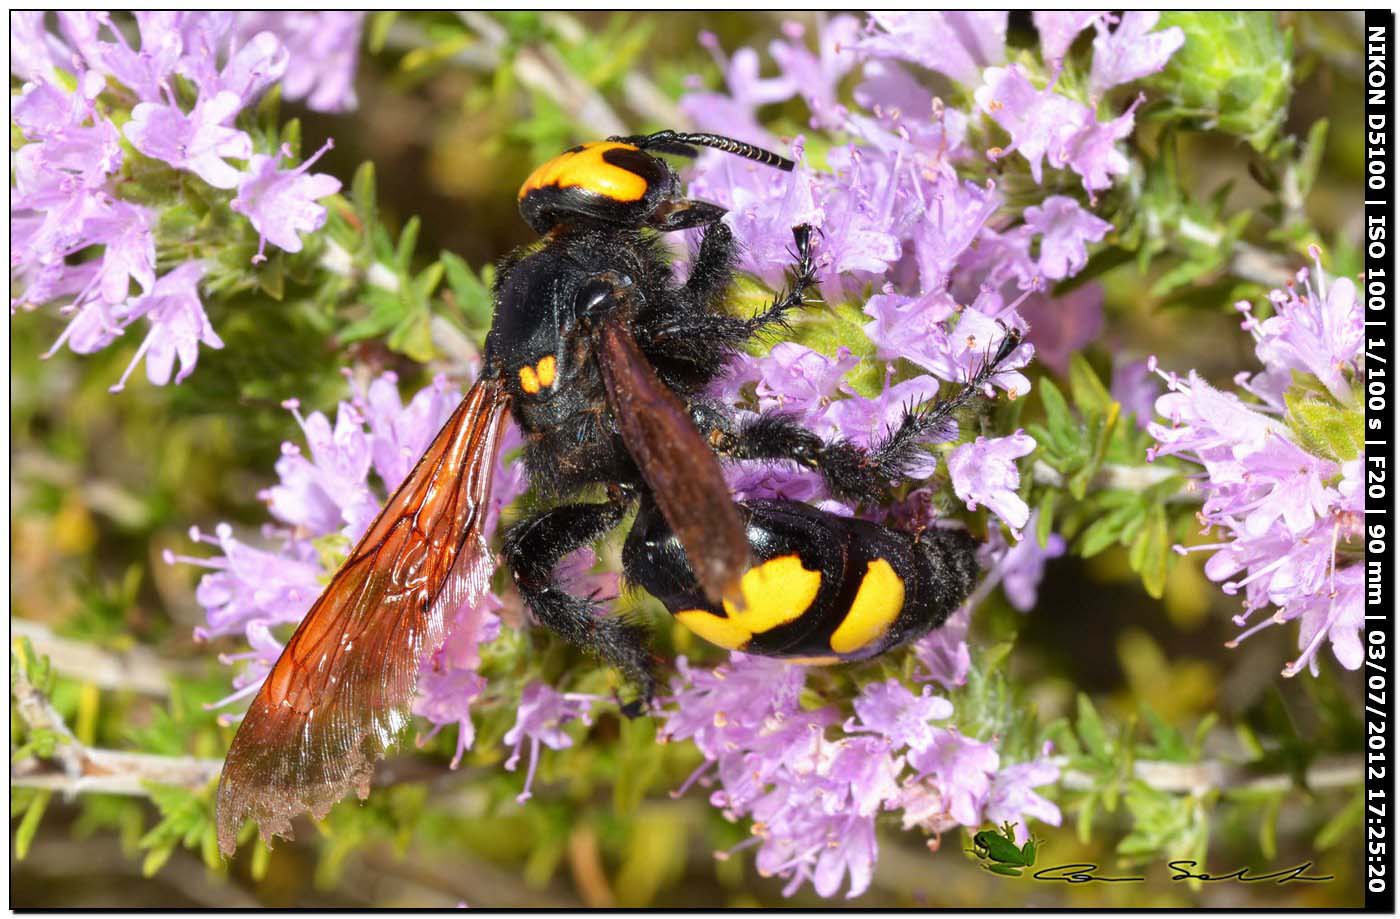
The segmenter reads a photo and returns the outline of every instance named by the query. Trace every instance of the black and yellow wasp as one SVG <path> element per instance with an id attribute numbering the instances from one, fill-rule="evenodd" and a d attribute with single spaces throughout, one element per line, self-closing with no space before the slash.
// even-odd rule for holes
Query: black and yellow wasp
<path id="1" fill-rule="evenodd" d="M 257 819 L 265 836 L 289 833 L 291 817 L 307 809 L 320 816 L 352 787 L 366 796 L 374 762 L 406 722 L 419 662 L 444 640 L 444 615 L 485 592 L 495 561 L 483 535 L 492 469 L 507 411 L 524 433 L 523 462 L 535 493 L 551 506 L 509 528 L 503 557 L 534 620 L 621 670 L 641 692 L 627 714 L 640 714 L 656 690 L 655 664 L 642 625 L 602 614 L 594 600 L 570 593 L 553 572 L 564 555 L 604 535 L 637 511 L 621 557 L 626 580 L 654 595 L 685 625 L 714 644 L 751 653 L 829 662 L 868 658 L 940 626 L 969 593 L 976 575 L 975 541 L 964 529 L 933 527 L 910 533 L 784 500 L 733 501 L 720 468 L 722 459 L 789 460 L 820 472 L 833 496 L 858 503 L 874 502 L 902 477 L 924 441 L 945 431 L 954 413 L 982 389 L 1017 343 L 1011 334 L 954 396 L 906 412 L 899 424 L 869 448 L 846 440 L 823 440 L 779 412 L 739 421 L 731 409 L 703 395 L 733 355 L 753 337 L 782 328 L 814 282 L 813 230 L 795 227 L 791 285 L 758 314 L 741 319 L 724 310 L 737 250 L 721 206 L 684 197 L 679 176 L 658 154 L 692 156 L 704 145 L 790 172 L 792 161 L 728 137 L 667 132 L 576 146 L 536 169 L 520 189 L 519 210 L 543 240 L 505 259 L 497 274 L 494 315 L 480 377 L 307 614 L 257 694 L 227 756 L 218 793 L 220 847 L 231 853 L 244 817 Z M 699 226 L 704 234 L 684 281 L 678 283 L 660 234 Z M 579 493 L 600 486 L 606 499 L 579 503 Z"/>

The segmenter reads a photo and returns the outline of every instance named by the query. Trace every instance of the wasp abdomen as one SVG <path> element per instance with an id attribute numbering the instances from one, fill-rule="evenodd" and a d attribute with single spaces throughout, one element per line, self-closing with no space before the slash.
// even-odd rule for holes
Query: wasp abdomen
<path id="1" fill-rule="evenodd" d="M 628 578 L 657 597 L 687 627 L 715 645 L 748 653 L 826 661 L 865 659 L 911 640 L 942 624 L 971 591 L 977 571 L 974 540 L 963 530 L 928 530 L 917 536 L 858 519 L 841 517 L 798 502 L 767 500 L 742 503 L 753 563 L 741 580 L 739 594 L 717 606 L 708 602 L 697 587 L 686 557 L 659 513 L 644 508 L 623 553 Z"/>

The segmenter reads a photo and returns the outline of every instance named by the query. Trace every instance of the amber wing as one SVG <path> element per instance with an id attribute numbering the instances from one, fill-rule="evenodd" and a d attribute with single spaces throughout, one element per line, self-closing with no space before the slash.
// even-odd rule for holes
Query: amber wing
<path id="1" fill-rule="evenodd" d="M 242 822 L 251 815 L 266 840 L 275 835 L 290 836 L 290 818 L 307 810 L 319 819 L 352 788 L 365 798 L 375 762 L 407 723 L 420 660 L 443 640 L 445 613 L 480 597 L 488 587 L 494 561 L 484 537 L 491 477 L 509 398 L 498 380 L 478 380 L 344 563 L 294 633 L 249 708 L 225 760 L 217 797 L 218 840 L 224 854 L 232 854 Z"/>
<path id="2" fill-rule="evenodd" d="M 717 604 L 725 596 L 738 598 L 737 584 L 749 562 L 747 533 L 714 453 L 697 430 L 683 402 L 660 381 L 626 325 L 616 319 L 602 322 L 594 332 L 598 361 L 612 411 L 622 438 L 653 494 L 662 513 L 678 537 L 704 594 Z"/>

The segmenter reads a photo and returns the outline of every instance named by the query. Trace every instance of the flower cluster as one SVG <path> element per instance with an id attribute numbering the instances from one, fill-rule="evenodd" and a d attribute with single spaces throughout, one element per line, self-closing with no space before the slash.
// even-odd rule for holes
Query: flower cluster
<path id="1" fill-rule="evenodd" d="M 1023 65 L 1001 66 L 1005 60 L 1006 13 L 874 13 L 864 28 L 850 15 L 825 22 L 813 53 L 793 23 L 770 49 L 779 75 L 760 77 L 760 56 L 746 47 L 725 58 L 712 35 L 701 36 L 725 74 L 726 93 L 692 92 L 680 104 L 697 126 L 772 147 L 779 142 L 759 121 L 759 107 L 801 95 L 821 137 L 793 143 L 800 167 L 789 176 L 726 155 L 706 154 L 691 183 L 692 193 L 730 208 L 727 220 L 742 245 L 741 266 L 772 284 L 780 283 L 794 226 L 805 222 L 821 229 L 817 260 L 822 291 L 830 302 L 847 301 L 873 286 L 877 293 L 856 301 L 866 318 L 863 343 L 891 370 L 884 389 L 873 397 L 859 395 L 844 379 L 857 362 L 850 351 L 827 355 L 797 344 L 779 345 L 769 356 L 737 366 L 722 393 L 733 398 L 753 383 L 758 409 L 782 407 L 818 432 L 867 443 L 883 434 L 907 404 L 928 400 L 941 384 L 968 380 L 1011 329 L 1030 334 L 991 383 L 1015 396 L 1028 392 L 1030 382 L 1018 371 L 1041 346 L 1061 370 L 1070 352 L 1097 335 L 1101 295 L 1093 284 L 1058 300 L 1045 294 L 1046 285 L 1075 276 L 1087 264 L 1087 246 L 1103 239 L 1113 227 L 1067 194 L 1050 194 L 1030 206 L 1010 207 L 995 178 L 979 183 L 961 177 L 1019 149 L 1036 183 L 1049 179 L 1042 166 L 1071 171 L 1090 193 L 1104 191 L 1128 166 L 1116 144 L 1132 129 L 1133 107 L 1102 122 L 1097 101 L 1112 89 L 1160 69 L 1184 39 L 1179 29 L 1152 32 L 1156 13 L 1128 13 L 1112 32 L 1108 14 L 1037 13 L 1046 66 L 1039 89 Z M 1027 521 L 1014 459 L 1030 452 L 1034 442 L 1021 433 L 1008 438 L 983 438 L 958 449 L 948 466 L 955 489 L 969 507 L 987 506 L 1015 531 Z M 1075 99 L 1054 89 L 1066 51 L 1077 33 L 1093 25 L 1093 99 Z M 742 496 L 823 497 L 819 482 L 796 470 L 736 473 L 735 485 Z M 955 80 L 972 109 L 956 109 L 929 91 L 916 73 L 921 66 Z M 839 85 L 858 67 L 854 109 L 840 103 Z M 1011 143 L 979 153 L 976 139 L 1000 128 Z M 826 168 L 818 169 L 804 152 L 819 139 Z M 913 473 L 926 479 L 937 469 L 932 460 Z"/>
<path id="2" fill-rule="evenodd" d="M 1305 267 L 1287 287 L 1269 294 L 1274 314 L 1261 321 L 1247 301 L 1238 305 L 1264 371 L 1235 377 L 1242 394 L 1217 390 L 1193 371 L 1185 378 L 1163 372 L 1169 391 L 1157 400 L 1156 412 L 1168 420 L 1147 427 L 1157 444 L 1148 458 L 1167 454 L 1190 460 L 1204 469 L 1195 479 L 1205 499 L 1199 516 L 1206 533 L 1219 532 L 1220 541 L 1178 548 L 1178 552 L 1210 551 L 1205 573 L 1231 595 L 1243 594 L 1243 611 L 1234 620 L 1244 630 L 1231 645 L 1268 626 L 1298 620 L 1300 654 L 1282 670 L 1289 677 L 1307 668 L 1317 674 L 1317 650 L 1327 640 L 1337 661 L 1350 670 L 1362 666 L 1360 635 L 1363 613 L 1361 547 L 1363 503 L 1360 389 L 1363 327 L 1362 307 L 1356 286 L 1349 278 L 1327 278 L 1319 262 L 1311 274 Z M 1275 610 L 1251 624 L 1250 620 L 1270 606 Z"/>
<path id="3" fill-rule="evenodd" d="M 1036 351 L 1056 370 L 1099 332 L 1102 293 L 1092 283 L 1058 299 L 1047 288 L 1084 270 L 1089 248 L 1114 228 L 1089 209 L 1130 167 L 1118 143 L 1131 132 L 1139 99 L 1099 117 L 1112 90 L 1161 69 L 1185 38 L 1178 28 L 1154 32 L 1157 13 L 1037 13 L 1043 62 L 1007 64 L 1005 12 L 889 13 L 826 20 L 811 51 L 796 24 L 769 48 L 779 73 L 764 77 L 758 52 L 744 47 L 726 58 L 711 35 L 701 37 L 725 74 L 725 93 L 693 91 L 680 104 L 697 126 L 774 148 L 779 142 L 761 123 L 760 107 L 801 96 L 815 133 L 791 144 L 799 167 L 789 176 L 717 153 L 700 158 L 691 193 L 730 208 L 726 220 L 741 244 L 741 267 L 773 285 L 780 283 L 794 225 L 808 223 L 820 229 L 817 262 L 821 293 L 834 307 L 864 318 L 861 336 L 825 352 L 794 342 L 779 343 L 765 357 L 741 359 L 716 394 L 749 411 L 783 410 L 819 434 L 868 444 L 884 435 L 906 409 L 970 378 L 1012 329 L 1027 335 L 989 384 L 1016 397 L 1030 390 L 1023 369 Z M 952 717 L 951 704 L 888 682 L 865 687 L 854 718 L 841 723 L 835 709 L 803 710 L 798 704 L 804 669 L 739 656 L 711 673 L 688 667 L 666 718 L 669 737 L 694 739 L 707 760 L 700 773 L 723 786 L 711 798 L 730 818 L 752 818 L 760 871 L 789 878 L 789 894 L 808 879 L 823 896 L 836 892 L 845 876 L 852 896 L 867 887 L 875 854 L 874 816 L 889 809 L 929 831 L 1032 817 L 1058 823 L 1059 811 L 1029 788 L 1056 780 L 1058 770 L 1046 760 L 1001 767 L 995 746 L 928 723 Z M 1065 552 L 1063 538 L 1007 543 L 998 532 L 982 553 L 991 574 L 972 600 L 913 649 L 924 679 L 952 688 L 966 682 L 971 660 L 966 640 L 972 606 L 998 582 L 1020 610 L 1032 607 L 1046 560 Z M 968 439 L 946 451 L 947 481 L 969 510 L 987 507 L 1017 539 L 1032 520 L 1016 461 L 1036 450 L 1033 438 L 1020 432 Z M 835 502 L 811 472 L 771 464 L 730 472 L 736 495 L 810 500 L 839 513 L 872 512 Z M 1031 181 L 1057 189 L 1028 204 L 1013 205 L 991 165 L 1019 151 Z M 1095 31 L 1087 96 L 1056 88 L 1071 44 L 1091 25 Z M 884 364 L 884 384 L 874 393 L 854 387 L 851 372 L 870 366 L 857 353 Z M 937 71 L 957 84 L 951 102 L 933 95 L 918 69 Z M 936 477 L 940 463 L 932 452 L 910 473 L 919 480 Z M 842 102 L 841 88 L 855 71 L 852 108 Z M 1090 206 L 1068 193 L 1073 187 L 1051 169 L 1073 178 Z M 929 502 L 911 503 L 928 523 Z M 1000 132 L 1009 143 L 985 145 Z"/>
<path id="4" fill-rule="evenodd" d="M 874 825 L 880 812 L 898 812 L 906 829 L 918 828 L 935 835 L 929 846 L 937 848 L 939 834 L 954 827 L 1013 822 L 1024 835 L 1027 817 L 1058 825 L 1061 812 L 1033 789 L 1059 780 L 1059 768 L 1045 758 L 1003 768 L 995 744 L 976 740 L 940 723 L 953 717 L 953 705 L 927 688 L 917 695 L 895 680 L 871 683 L 853 700 L 854 716 L 843 720 L 834 706 L 806 710 L 799 701 L 806 679 L 805 668 L 736 653 L 728 664 L 712 669 L 694 669 L 682 660 L 671 707 L 664 713 L 663 739 L 694 741 L 706 760 L 685 784 L 719 785 L 709 798 L 729 819 L 752 818 L 752 837 L 726 853 L 757 845 L 756 865 L 763 875 L 786 878 L 785 896 L 810 881 L 821 896 L 834 896 L 844 885 L 852 898 L 868 888 L 878 852 Z"/>
<path id="5" fill-rule="evenodd" d="M 461 394 L 440 377 L 403 405 L 393 373 L 376 378 L 338 406 L 334 422 L 320 411 L 303 416 L 295 400 L 287 403 L 302 428 L 307 449 L 287 442 L 276 465 L 278 482 L 260 494 L 278 523 L 265 528 L 263 540 L 273 548 L 256 548 L 237 539 L 228 525 L 220 525 L 212 536 L 193 531 L 192 538 L 217 546 L 222 554 L 204 559 L 167 553 L 166 561 L 195 564 L 212 570 L 200 580 L 195 598 L 206 611 L 206 624 L 195 630 L 198 638 L 243 634 L 251 650 L 222 657 L 225 663 L 243 665 L 234 679 L 235 692 L 215 705 L 222 708 L 255 692 L 283 649 L 271 632 L 277 626 L 299 622 L 323 588 L 324 578 L 337 568 L 345 548 L 365 531 L 390 493 L 401 483 L 456 406 Z M 499 631 L 500 598 L 488 593 L 476 604 L 457 611 L 444 643 L 423 661 L 415 712 L 433 724 L 432 734 L 449 725 L 458 729 L 457 761 L 474 740 L 470 708 L 486 687 L 478 671 L 480 644 L 493 640 Z M 495 476 L 485 535 L 491 537 L 501 509 L 524 490 L 522 467 L 502 463 Z M 503 454 L 519 443 L 512 431 L 503 446 Z M 522 729 L 537 736 L 529 723 Z M 371 472 L 384 488 L 373 484 Z"/>
<path id="6" fill-rule="evenodd" d="M 260 238 L 259 259 L 267 242 L 293 253 L 302 249 L 299 234 L 319 230 L 327 216 L 319 201 L 341 187 L 334 177 L 306 172 L 316 157 L 288 170 L 279 165 L 290 150 L 255 152 L 254 136 L 234 125 L 237 116 L 280 80 L 287 98 L 307 97 L 309 105 L 331 110 L 354 104 L 351 87 L 362 14 L 244 15 L 208 12 L 135 12 L 139 40 L 134 45 L 111 14 L 96 12 L 57 13 L 57 31 L 48 29 L 47 13 L 34 12 L 11 15 L 12 73 L 26 81 L 12 108 L 12 119 L 25 141 L 15 154 L 12 174 L 11 241 L 12 310 L 56 303 L 71 320 L 49 353 L 66 344 L 77 353 L 91 353 L 112 343 L 135 321 L 145 319 L 148 333 L 114 390 L 121 388 L 143 357 L 148 379 L 157 386 L 184 379 L 195 367 L 199 346 L 223 347 L 207 316 L 199 291 L 209 269 L 205 260 L 183 254 L 169 264 L 163 251 L 174 248 L 162 235 L 163 208 L 133 200 L 125 188 L 135 169 L 159 164 L 197 179 L 249 220 Z M 335 54 L 308 56 L 297 53 L 307 45 Z"/>

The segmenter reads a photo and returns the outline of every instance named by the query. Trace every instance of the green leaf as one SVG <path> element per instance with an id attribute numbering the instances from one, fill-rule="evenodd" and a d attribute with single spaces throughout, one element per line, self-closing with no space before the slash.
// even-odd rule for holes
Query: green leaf
<path id="1" fill-rule="evenodd" d="M 1356 838 L 1361 827 L 1365 813 L 1365 792 L 1363 787 L 1320 829 L 1313 841 L 1314 848 L 1320 851 L 1332 848 L 1342 841 Z"/>
<path id="2" fill-rule="evenodd" d="M 1359 457 L 1364 445 L 1364 418 L 1359 408 L 1353 409 L 1343 407 L 1330 400 L 1313 398 L 1295 389 L 1290 389 L 1285 394 L 1289 423 L 1300 443 L 1308 452 L 1339 462 L 1345 462 Z"/>
<path id="3" fill-rule="evenodd" d="M 371 161 L 366 161 L 359 166 L 352 180 L 351 199 L 355 213 L 360 222 L 366 246 L 370 243 L 371 229 L 377 226 L 377 201 L 375 167 Z"/>
<path id="4" fill-rule="evenodd" d="M 25 810 L 24 815 L 16 829 L 13 843 L 14 847 L 14 856 L 17 861 L 22 861 L 26 858 L 43 815 L 52 796 L 52 791 L 47 789 L 35 790 L 33 796 Z"/>
<path id="5" fill-rule="evenodd" d="M 1077 716 L 1076 725 L 1078 734 L 1089 754 L 1096 758 L 1106 758 L 1109 753 L 1108 739 L 1102 722 L 1089 697 L 1082 692 L 1077 695 Z"/>
<path id="6" fill-rule="evenodd" d="M 1039 379 L 1038 390 L 1046 416 L 1046 426 L 1053 438 L 1063 435 L 1078 433 L 1079 427 L 1061 391 L 1047 376 Z"/>
<path id="7" fill-rule="evenodd" d="M 1078 553 L 1085 558 L 1090 558 L 1118 542 L 1126 528 L 1146 513 L 1141 504 L 1135 502 L 1117 508 L 1110 512 L 1095 519 L 1080 536 L 1078 542 Z"/>
<path id="8" fill-rule="evenodd" d="M 369 288 L 365 293 L 363 298 L 370 306 L 371 310 L 368 316 L 348 324 L 339 331 L 338 338 L 343 342 L 352 342 L 382 336 L 404 321 L 407 313 L 407 305 L 398 294 L 378 288 Z"/>
<path id="9" fill-rule="evenodd" d="M 1078 812 L 1076 824 L 1076 830 L 1079 840 L 1084 844 L 1089 844 L 1092 838 L 1093 830 L 1093 820 L 1097 806 L 1097 796 L 1090 795 L 1085 797 Z"/>
<path id="10" fill-rule="evenodd" d="M 446 279 L 456 305 L 461 311 L 463 320 L 468 328 L 478 330 L 487 328 L 490 324 L 494 306 L 491 291 L 463 259 L 451 252 L 443 251 L 438 258 L 445 272 Z"/>
<path id="11" fill-rule="evenodd" d="M 415 215 L 408 220 L 401 233 L 394 252 L 394 262 L 401 272 L 406 274 L 409 270 L 421 228 L 421 219 Z"/>
<path id="12" fill-rule="evenodd" d="M 1043 549 L 1048 545 L 1048 541 L 1053 529 L 1053 516 L 1056 503 L 1059 495 L 1057 491 L 1047 489 L 1043 495 L 1037 509 L 1038 516 L 1037 518 L 1036 537 L 1038 545 Z"/>
<path id="13" fill-rule="evenodd" d="M 378 54 L 383 50 L 389 33 L 399 14 L 397 11 L 379 11 L 371 15 L 367 31 L 367 50 L 372 54 Z"/>
<path id="14" fill-rule="evenodd" d="M 1080 352 L 1076 352 L 1071 355 L 1069 369 L 1069 378 L 1072 396 L 1075 403 L 1086 415 L 1090 413 L 1105 414 L 1113 400 L 1093 368 Z"/>
<path id="15" fill-rule="evenodd" d="M 1272 794 L 1263 803 L 1263 812 L 1260 819 L 1259 834 L 1260 849 L 1267 861 L 1275 858 L 1277 853 L 1277 824 L 1284 796 L 1280 794 Z"/>
<path id="16" fill-rule="evenodd" d="M 1164 69 L 1146 80 L 1147 84 L 1167 98 L 1170 104 L 1158 113 L 1161 118 L 1183 119 L 1203 129 L 1223 131 L 1243 138 L 1262 154 L 1269 151 L 1288 111 L 1292 85 L 1292 44 L 1275 11 L 1173 11 L 1163 11 L 1156 32 L 1178 26 L 1185 34 L 1185 43 L 1170 59 Z"/>
<path id="17" fill-rule="evenodd" d="M 1327 118 L 1319 118 L 1310 127 L 1303 148 L 1295 166 L 1292 178 L 1294 187 L 1293 192 L 1299 200 L 1306 199 L 1312 188 L 1318 174 L 1326 147 L 1326 142 L 1330 123 Z"/>
<path id="18" fill-rule="evenodd" d="M 403 354 L 420 363 L 426 363 L 436 355 L 431 336 L 431 317 L 427 310 L 416 310 L 397 324 L 390 333 L 386 343 L 391 349 Z"/>
<path id="19" fill-rule="evenodd" d="M 1153 504 L 1147 509 L 1146 524 L 1133 540 L 1129 553 L 1130 566 L 1142 577 L 1145 590 L 1154 598 L 1160 599 L 1165 588 L 1170 544 L 1165 511 L 1161 504 Z"/>

